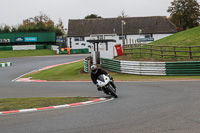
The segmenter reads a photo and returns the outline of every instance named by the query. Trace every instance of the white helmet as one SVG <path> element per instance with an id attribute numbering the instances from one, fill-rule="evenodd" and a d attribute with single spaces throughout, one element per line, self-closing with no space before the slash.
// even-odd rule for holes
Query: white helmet
<path id="1" fill-rule="evenodd" d="M 96 65 L 92 65 L 91 68 L 92 73 L 95 74 L 97 73 L 98 69 Z"/>

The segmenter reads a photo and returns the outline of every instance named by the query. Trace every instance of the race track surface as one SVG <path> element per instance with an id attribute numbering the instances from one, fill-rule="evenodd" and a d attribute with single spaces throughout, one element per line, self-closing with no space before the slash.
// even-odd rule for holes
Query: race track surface
<path id="1" fill-rule="evenodd" d="M 200 133 L 200 85 L 199 81 L 155 81 L 153 82 L 129 82 L 125 83 L 121 82 L 116 83 L 119 98 L 106 102 L 84 106 L 69 108 L 65 108 L 45 111 L 31 112 L 8 115 L 0 115 L 0 133 Z M 13 66 L 4 68 L 0 68 L 0 98 L 45 97 L 68 96 L 91 96 L 106 97 L 102 92 L 98 92 L 92 82 L 87 83 L 83 82 L 77 83 L 34 83 L 12 82 L 12 80 L 23 74 L 46 66 L 69 62 L 82 59 L 88 55 L 67 55 L 65 56 L 27 57 L 0 59 L 0 62 L 11 61 Z"/>

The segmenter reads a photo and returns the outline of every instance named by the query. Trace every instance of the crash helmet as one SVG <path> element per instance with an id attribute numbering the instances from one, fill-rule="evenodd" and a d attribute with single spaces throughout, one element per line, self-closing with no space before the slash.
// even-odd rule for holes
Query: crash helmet
<path id="1" fill-rule="evenodd" d="M 97 66 L 96 65 L 92 65 L 91 68 L 91 72 L 94 74 L 96 74 L 98 70 Z"/>

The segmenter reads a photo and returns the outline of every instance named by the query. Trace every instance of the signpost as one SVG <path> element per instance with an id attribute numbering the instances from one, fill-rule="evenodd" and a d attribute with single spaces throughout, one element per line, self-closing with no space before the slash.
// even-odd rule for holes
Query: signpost
<path id="1" fill-rule="evenodd" d="M 37 37 L 25 37 L 24 40 L 26 42 L 37 42 Z"/>
<path id="2" fill-rule="evenodd" d="M 15 40 L 15 42 L 24 42 L 24 37 L 16 37 Z"/>
<path id="3" fill-rule="evenodd" d="M 0 39 L 0 43 L 10 43 L 10 39 Z"/>
<path id="4" fill-rule="evenodd" d="M 143 42 L 154 41 L 154 38 L 139 38 L 138 37 L 137 42 Z"/>

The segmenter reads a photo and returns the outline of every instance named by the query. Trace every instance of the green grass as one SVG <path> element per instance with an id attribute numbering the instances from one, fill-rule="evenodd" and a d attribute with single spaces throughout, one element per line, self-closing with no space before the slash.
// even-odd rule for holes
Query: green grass
<path id="1" fill-rule="evenodd" d="M 66 81 L 75 80 L 81 80 L 86 81 L 84 80 L 89 80 L 90 78 L 88 74 L 80 74 L 80 69 L 81 71 L 84 65 L 84 62 L 82 61 L 78 62 L 69 64 L 63 65 L 56 67 L 45 70 L 31 74 L 24 76 L 27 77 L 32 77 L 34 79 L 38 79 L 52 81 L 64 81 L 68 80 Z"/>
<path id="2" fill-rule="evenodd" d="M 200 26 L 195 28 L 194 28 L 180 32 L 179 32 L 175 34 L 159 40 L 152 42 L 151 44 L 161 45 L 174 46 L 200 46 Z"/>
<path id="3" fill-rule="evenodd" d="M 78 62 L 74 63 L 60 66 L 49 69 L 34 73 L 24 76 L 25 77 L 32 77 L 32 79 L 37 79 L 51 81 L 91 81 L 90 74 L 87 74 L 83 72 L 83 61 Z M 169 80 L 196 80 L 200 79 L 200 76 L 147 76 L 139 75 L 123 74 L 111 72 L 108 73 L 113 77 L 115 81 L 150 81 Z"/>
<path id="4" fill-rule="evenodd" d="M 45 49 L 43 50 L 23 50 L 9 51 L 0 51 L 0 58 L 4 58 L 17 57 L 34 56 L 42 56 L 51 55 L 55 55 L 56 53 L 56 51 L 48 50 L 49 49 Z"/>
<path id="5" fill-rule="evenodd" d="M 35 108 L 46 107 L 50 106 L 61 105 L 73 103 L 88 101 L 88 100 L 92 98 L 82 97 L 39 97 L 35 98 L 16 98 L 0 99 L 0 111 L 8 111 L 15 110 L 26 109 Z"/>

